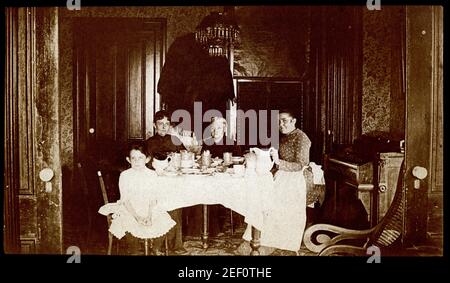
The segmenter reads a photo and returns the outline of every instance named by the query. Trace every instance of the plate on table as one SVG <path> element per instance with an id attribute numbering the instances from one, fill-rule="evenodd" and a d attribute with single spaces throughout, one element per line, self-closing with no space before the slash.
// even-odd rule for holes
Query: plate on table
<path id="1" fill-rule="evenodd" d="M 198 168 L 184 168 L 180 170 L 182 171 L 181 172 L 186 175 L 208 175 L 212 174 L 212 171 L 206 170 L 207 171 L 202 171 Z"/>
<path id="2" fill-rule="evenodd" d="M 176 171 L 164 171 L 164 174 L 162 175 L 167 176 L 176 176 L 180 174 Z"/>
<path id="3" fill-rule="evenodd" d="M 201 172 L 199 168 L 181 168 L 181 172 L 184 174 L 192 174 L 199 173 Z"/>
<path id="4" fill-rule="evenodd" d="M 234 169 L 232 168 L 227 168 L 225 172 L 228 174 L 234 175 Z"/>

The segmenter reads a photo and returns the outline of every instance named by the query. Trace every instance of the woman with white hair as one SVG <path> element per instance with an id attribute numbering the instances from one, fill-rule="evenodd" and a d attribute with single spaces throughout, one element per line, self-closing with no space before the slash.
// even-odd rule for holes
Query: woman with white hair
<path id="1" fill-rule="evenodd" d="M 203 140 L 202 152 L 206 150 L 210 152 L 212 158 L 219 157 L 217 158 L 222 158 L 224 152 L 231 152 L 233 156 L 240 156 L 241 152 L 240 148 L 229 136 L 227 132 L 227 120 L 221 117 L 214 117 L 209 127 L 210 129 L 211 136 Z M 209 217 L 209 227 L 208 231 L 209 235 L 213 237 L 225 232 L 225 220 L 229 212 L 223 205 L 208 205 Z M 185 235 L 194 236 L 200 236 L 202 231 L 203 224 L 202 211 L 202 205 L 198 205 L 187 209 L 186 214 L 188 224 L 184 226 L 183 231 Z M 233 213 L 237 217 L 243 217 L 235 213 Z"/>
<path id="2" fill-rule="evenodd" d="M 241 152 L 240 147 L 236 145 L 235 141 L 229 137 L 228 132 L 228 124 L 225 118 L 221 117 L 214 117 L 210 125 L 210 130 L 211 136 L 203 140 L 203 146 L 202 151 L 209 150 L 213 158 L 216 157 L 222 158 L 224 152 L 231 152 L 235 156 L 240 156 Z"/>

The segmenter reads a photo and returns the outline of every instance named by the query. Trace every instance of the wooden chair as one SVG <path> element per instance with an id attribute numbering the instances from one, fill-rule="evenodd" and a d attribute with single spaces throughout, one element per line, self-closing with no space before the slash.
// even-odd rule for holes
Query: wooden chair
<path id="1" fill-rule="evenodd" d="M 89 187 L 86 175 L 85 176 L 84 168 L 81 163 L 77 163 L 77 176 L 79 179 L 80 184 L 83 196 L 83 200 L 85 201 L 87 206 L 85 210 L 86 214 L 87 227 L 86 228 L 86 239 L 88 242 L 91 241 L 91 234 L 93 223 L 93 217 L 92 213 L 90 209 L 91 207 L 90 202 L 91 198 L 89 195 Z"/>
<path id="2" fill-rule="evenodd" d="M 307 248 L 311 251 L 319 254 L 319 256 L 338 255 L 357 255 L 361 256 L 366 255 L 367 248 L 374 245 L 380 248 L 386 248 L 391 246 L 401 235 L 403 231 L 404 221 L 404 213 L 406 195 L 404 185 L 405 166 L 403 161 L 400 170 L 395 194 L 391 205 L 386 214 L 378 224 L 372 228 L 364 230 L 357 230 L 349 229 L 327 224 L 317 224 L 307 228 L 304 234 L 304 242 Z M 362 244 L 361 246 L 350 244 L 346 244 L 340 243 L 345 240 L 359 240 Z M 334 237 L 329 235 L 335 235 Z"/>
<path id="3" fill-rule="evenodd" d="M 99 177 L 99 182 L 103 198 L 104 204 L 108 204 L 109 202 L 107 188 L 106 188 L 104 179 L 102 175 L 101 171 L 97 171 L 98 179 Z M 108 231 L 108 249 L 107 254 L 111 256 L 112 247 L 114 238 L 111 232 Z M 153 242 L 153 241 L 154 240 L 150 239 L 150 245 L 149 243 L 149 239 L 145 239 L 144 242 L 144 252 L 146 256 L 149 254 L 149 244 L 151 249 Z M 167 237 L 164 237 L 165 249 L 165 255 L 168 255 L 168 246 Z M 112 215 L 110 214 L 107 216 L 108 230 L 110 226 L 112 221 Z"/>
<path id="4" fill-rule="evenodd" d="M 108 204 L 109 202 L 107 190 L 103 178 L 101 171 L 97 171 L 98 179 L 99 177 L 99 182 L 103 199 L 104 203 L 104 204 Z M 107 254 L 111 256 L 113 241 L 114 238 L 112 233 L 108 231 L 108 247 Z M 110 213 L 108 216 L 107 214 L 107 218 L 108 230 L 111 225 L 112 220 L 112 216 Z"/>

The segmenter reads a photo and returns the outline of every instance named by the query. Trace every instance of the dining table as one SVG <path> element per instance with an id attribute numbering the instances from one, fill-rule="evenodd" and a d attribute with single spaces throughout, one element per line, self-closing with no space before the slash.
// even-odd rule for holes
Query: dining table
<path id="1" fill-rule="evenodd" d="M 203 248 L 208 248 L 208 205 L 220 204 L 244 216 L 244 222 L 252 226 L 252 239 L 250 243 L 252 248 L 251 255 L 259 255 L 260 237 L 264 219 L 264 213 L 267 209 L 266 205 L 270 203 L 270 193 L 274 186 L 273 175 L 269 172 L 262 174 L 257 174 L 253 171 L 248 171 L 242 174 L 234 174 L 231 169 L 227 172 L 219 172 L 205 173 L 198 170 L 194 170 L 183 173 L 179 172 L 175 173 L 171 172 L 161 173 L 155 180 L 153 189 L 157 189 L 159 198 L 158 203 L 159 208 L 166 211 L 171 211 L 175 209 L 197 205 L 203 205 L 203 223 L 202 240 Z"/>

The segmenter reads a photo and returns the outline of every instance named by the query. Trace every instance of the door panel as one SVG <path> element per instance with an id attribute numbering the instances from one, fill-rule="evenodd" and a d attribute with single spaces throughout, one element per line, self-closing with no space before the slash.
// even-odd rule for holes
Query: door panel
<path id="1" fill-rule="evenodd" d="M 165 20 L 158 20 L 115 18 L 89 19 L 81 19 L 74 26 L 75 57 L 74 61 L 75 85 L 75 112 L 76 120 L 75 160 L 95 159 L 107 164 L 114 165 L 120 164 L 123 159 L 122 149 L 130 140 L 144 140 L 153 134 L 152 118 L 155 111 L 159 110 L 159 97 L 156 91 L 156 86 L 163 63 L 165 51 Z"/>
<path id="2" fill-rule="evenodd" d="M 144 103 L 145 93 L 141 90 L 144 83 L 143 69 L 146 67 L 142 65 L 143 55 L 143 43 L 138 41 L 128 45 L 128 54 L 127 67 L 128 71 L 127 86 L 127 94 L 128 100 L 127 107 L 127 114 L 128 139 L 144 139 L 145 132 L 144 131 L 145 127 L 144 110 Z"/>
<path id="3" fill-rule="evenodd" d="M 4 194 L 5 200 L 4 220 L 5 252 L 12 253 L 35 253 L 58 254 L 62 252 L 61 170 L 60 155 L 58 75 L 58 17 L 57 8 L 9 8 L 6 13 L 7 31 L 6 69 L 5 114 L 5 190 Z M 39 180 L 38 173 L 45 168 L 51 169 L 55 175 L 49 182 L 50 187 L 45 186 L 45 182 Z"/>
<path id="4" fill-rule="evenodd" d="M 435 213 L 438 219 L 434 219 L 432 232 L 442 234 L 442 214 L 440 219 L 437 211 L 431 210 L 429 196 L 441 212 L 442 207 L 439 201 L 443 199 L 442 191 L 435 194 L 431 185 L 442 183 L 442 180 L 434 181 L 440 166 L 432 166 L 439 160 L 438 155 L 440 153 L 435 144 L 439 143 L 441 138 L 439 134 L 443 128 L 442 120 L 438 120 L 440 110 L 435 103 L 443 96 L 442 87 L 442 30 L 443 24 L 442 7 L 424 6 L 407 6 L 406 11 L 406 125 L 406 174 L 407 198 L 405 237 L 406 244 L 423 243 L 427 238 L 430 227 L 428 221 L 429 213 Z M 429 174 L 421 180 L 415 178 L 412 171 L 417 166 L 425 168 Z M 414 184 L 417 179 L 418 187 Z"/>

